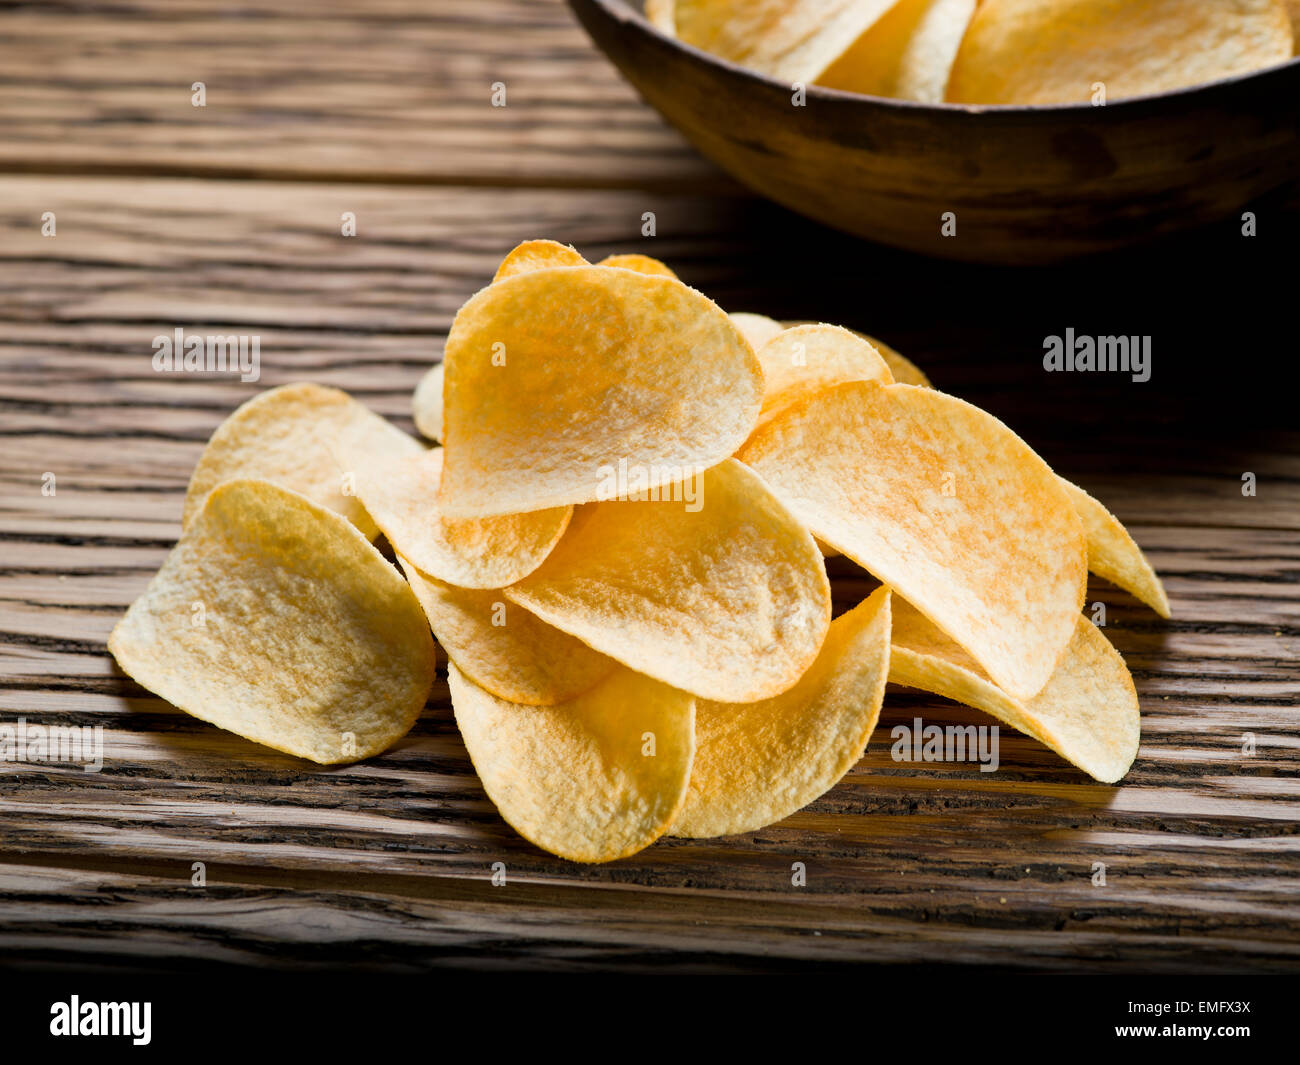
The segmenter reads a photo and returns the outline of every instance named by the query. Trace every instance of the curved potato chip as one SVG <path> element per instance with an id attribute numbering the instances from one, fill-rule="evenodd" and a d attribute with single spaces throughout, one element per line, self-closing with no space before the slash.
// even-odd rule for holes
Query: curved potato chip
<path id="1" fill-rule="evenodd" d="M 729 316 L 733 323 L 756 352 L 769 340 L 786 328 L 781 323 L 764 315 L 745 312 L 731 312 Z"/>
<path id="2" fill-rule="evenodd" d="M 645 15 L 648 21 L 657 29 L 669 36 L 675 36 L 676 32 L 675 7 L 676 0 L 646 0 L 645 7 Z M 1300 0 L 1296 0 L 1299 4 Z"/>
<path id="3" fill-rule="evenodd" d="M 818 81 L 821 85 L 846 91 L 935 103 L 943 102 L 950 72 L 959 47 L 976 8 L 976 0 L 901 0 L 869 29 L 852 49 L 827 69 Z"/>
<path id="4" fill-rule="evenodd" d="M 1293 35 L 1296 39 L 1296 44 L 1297 50 L 1300 50 L 1300 0 L 1286 0 L 1287 11 L 1289 19 L 1292 25 Z"/>
<path id="5" fill-rule="evenodd" d="M 437 363 L 420 380 L 413 397 L 413 416 L 418 431 L 426 437 L 440 443 L 442 438 L 443 370 L 443 363 Z"/>
<path id="6" fill-rule="evenodd" d="M 965 402 L 936 391 L 907 385 L 848 381 L 795 404 L 758 431 L 741 454 L 819 539 L 846 555 L 909 600 L 966 649 L 999 685 L 1017 698 L 1029 698 L 1045 685 L 1072 633 L 1086 592 L 1086 547 L 1080 522 L 1056 475 L 1019 437 L 994 417 Z"/>
<path id="7" fill-rule="evenodd" d="M 881 587 L 859 605 L 833 621 L 817 659 L 793 688 L 772 699 L 741 705 L 697 701 L 696 713 L 696 751 L 687 798 L 670 829 L 670 835 L 700 838 L 747 832 L 780 821 L 828 792 L 861 757 L 879 716 L 888 670 L 891 630 L 889 589 Z"/>
<path id="8" fill-rule="evenodd" d="M 303 383 L 275 387 L 242 404 L 214 431 L 191 477 L 184 504 L 182 527 L 189 528 L 210 492 L 222 483 L 237 479 L 261 479 L 289 488 L 346 517 L 372 540 L 378 531 L 358 499 L 344 493 L 343 474 L 330 446 L 346 446 L 351 454 L 389 455 L 421 452 L 421 444 L 338 389 Z"/>
<path id="9" fill-rule="evenodd" d="M 893 375 L 883 358 L 871 344 L 849 330 L 827 324 L 809 324 L 786 329 L 767 342 L 757 353 L 764 372 L 764 397 L 758 425 L 763 425 L 798 400 L 806 398 L 834 384 L 852 380 L 874 380 L 884 384 L 893 383 Z"/>
<path id="10" fill-rule="evenodd" d="M 1292 27 L 1279 0 L 1235 0 L 1212 4 L 1201 0 L 982 0 L 958 52 L 948 85 L 948 100 L 976 104 L 1052 104 L 1093 101 L 1096 85 L 1103 84 L 1108 99 L 1160 93 L 1240 74 L 1289 60 L 1293 50 Z"/>
<path id="11" fill-rule="evenodd" d="M 505 821 L 529 841 L 553 854 L 578 862 L 604 862 L 632 855 L 663 835 L 679 808 L 688 784 L 694 749 L 694 700 L 688 695 L 621 666 L 589 692 L 553 707 L 522 706 L 497 698 L 471 682 L 453 663 L 447 668 L 453 708 L 461 735 L 485 790 Z"/>
<path id="12" fill-rule="evenodd" d="M 945 100 L 947 85 L 956 56 L 976 9 L 978 0 L 921 0 L 924 9 L 913 33 L 902 52 L 895 87 L 895 96 L 927 103 L 941 103 Z"/>
<path id="13" fill-rule="evenodd" d="M 493 278 L 493 283 L 536 270 L 549 268 L 588 265 L 587 260 L 573 248 L 551 240 L 539 239 L 524 242 L 515 247 L 503 260 Z"/>
<path id="14" fill-rule="evenodd" d="M 765 355 L 763 348 L 778 335 L 792 330 L 810 328 L 846 333 L 874 349 L 886 367 L 883 373 L 870 355 L 854 358 L 851 344 L 841 345 L 848 357 L 837 361 L 841 373 L 837 372 L 834 356 L 821 360 L 814 373 L 816 382 L 814 386 L 796 390 L 796 395 L 810 394 L 830 385 L 848 380 L 873 379 L 886 384 L 899 379 L 894 370 L 897 365 L 909 379 L 902 382 L 929 386 L 929 380 L 915 366 L 888 346 L 860 332 L 810 321 L 789 321 L 782 323 L 760 315 L 744 315 L 762 321 L 755 330 L 755 337 L 761 340 L 755 349 L 764 368 L 765 380 L 764 403 L 760 416 L 760 425 L 769 420 L 776 412 L 788 406 L 789 402 L 773 403 L 774 393 L 781 386 L 773 382 L 791 374 L 789 369 L 772 365 L 778 358 L 793 367 L 793 357 L 797 352 L 778 347 Z M 824 558 L 838 557 L 841 552 L 816 538 L 817 545 Z"/>
<path id="15" fill-rule="evenodd" d="M 576 513 L 566 536 L 539 569 L 504 594 L 554 626 L 628 666 L 701 697 L 727 702 L 747 702 L 776 695 L 792 686 L 817 656 L 831 618 L 830 590 L 821 557 L 811 537 L 749 468 L 729 459 L 696 479 L 697 502 L 633 501 L 601 503 Z"/>
<path id="16" fill-rule="evenodd" d="M 410 587 L 358 530 L 339 515 L 294 492 L 264 481 L 234 480 L 215 488 L 150 585 L 113 630 L 107 646 L 123 669 L 145 687 L 195 717 L 269 747 L 324 764 L 355 761 L 383 751 L 409 730 L 423 707 L 435 677 L 434 646 L 425 617 Z"/>
<path id="17" fill-rule="evenodd" d="M 473 590 L 456 587 L 424 574 L 399 554 L 398 559 L 439 643 L 459 669 L 483 689 L 500 698 L 524 705 L 557 705 L 589 690 L 613 671 L 617 664 L 569 635 L 551 627 L 522 607 L 507 603 L 501 589 Z"/>
<path id="18" fill-rule="evenodd" d="M 1079 514 L 1087 539 L 1089 569 L 1149 605 L 1163 618 L 1171 617 L 1168 600 L 1160 579 L 1124 526 L 1097 500 L 1079 487 L 1062 479 L 1062 484 Z"/>
<path id="19" fill-rule="evenodd" d="M 671 485 L 730 456 L 753 429 L 761 403 L 762 371 L 751 348 L 725 314 L 703 296 L 678 281 L 627 270 L 594 266 L 537 270 L 497 282 L 473 296 L 457 314 L 446 345 L 443 426 L 446 451 L 441 502 L 446 517 L 486 517 L 598 500 L 612 470 L 635 469 L 650 488 Z"/>
<path id="20" fill-rule="evenodd" d="M 677 278 L 677 274 L 665 264 L 658 260 L 642 254 L 634 253 L 628 254 L 612 255 L 600 261 L 597 265 L 615 268 L 629 269 L 644 274 Z"/>
<path id="21" fill-rule="evenodd" d="M 893 7 L 896 0 L 688 0 L 677 0 L 674 11 L 677 36 L 684 42 L 785 82 L 811 83 L 818 80 L 824 72 L 849 51 L 883 15 Z"/>
<path id="22" fill-rule="evenodd" d="M 373 520 L 383 532 L 395 550 L 425 574 L 461 587 L 473 589 L 495 589 L 518 581 L 537 568 L 558 543 L 572 516 L 571 506 L 481 519 L 445 519 L 439 512 L 438 497 L 444 461 L 444 449 L 436 447 L 428 451 L 386 459 L 363 455 L 359 463 L 350 455 L 344 457 L 355 473 L 355 491 Z"/>
<path id="23" fill-rule="evenodd" d="M 1123 659 L 1097 627 L 1084 616 L 1077 617 L 1074 634 L 1051 677 L 1040 693 L 1025 701 L 1014 700 L 992 682 L 970 657 L 911 605 L 894 596 L 893 631 L 889 676 L 890 681 L 925 690 L 985 711 L 1044 744 L 1099 781 L 1110 784 L 1124 777 L 1136 756 L 1140 739 L 1140 715 L 1136 690 Z"/>
<path id="24" fill-rule="evenodd" d="M 923 387 L 933 387 L 929 378 L 910 360 L 885 343 L 874 337 L 862 332 L 850 329 L 849 332 L 870 344 L 884 360 L 888 366 L 896 383 L 916 385 Z M 793 320 L 780 323 L 783 328 L 820 324 L 810 321 L 797 321 Z"/>

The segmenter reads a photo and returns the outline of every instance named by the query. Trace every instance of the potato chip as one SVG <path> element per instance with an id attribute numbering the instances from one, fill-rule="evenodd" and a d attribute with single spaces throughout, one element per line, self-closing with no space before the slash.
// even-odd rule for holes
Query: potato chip
<path id="1" fill-rule="evenodd" d="M 615 268 L 629 269 L 640 273 L 659 276 L 664 276 L 676 279 L 677 275 L 673 270 L 657 259 L 641 254 L 612 255 L 601 261 L 596 265 Z"/>
<path id="2" fill-rule="evenodd" d="M 914 31 L 902 50 L 893 96 L 928 103 L 941 103 L 945 100 L 947 85 L 957 53 L 977 7 L 977 0 L 919 0 L 923 9 Z"/>
<path id="3" fill-rule="evenodd" d="M 673 836 L 706 837 L 753 831 L 781 820 L 828 792 L 861 757 L 878 719 L 884 692 L 890 653 L 890 592 L 882 587 L 859 605 L 833 621 L 817 659 L 793 688 L 774 698 L 742 705 L 698 701 L 696 711 L 696 751 L 686 801 L 669 831 Z"/>
<path id="4" fill-rule="evenodd" d="M 896 383 L 907 384 L 922 387 L 933 387 L 931 381 L 923 371 L 907 358 L 888 345 L 866 334 L 858 333 L 855 334 L 873 346 L 889 367 Z"/>
<path id="5" fill-rule="evenodd" d="M 934 103 L 943 102 L 950 72 L 959 47 L 976 7 L 976 0 L 900 0 L 845 53 L 821 75 L 819 84 L 846 91 Z"/>
<path id="6" fill-rule="evenodd" d="M 1163 618 L 1171 617 L 1168 600 L 1160 579 L 1126 529 L 1101 503 L 1077 486 L 1061 480 L 1079 515 L 1087 538 L 1089 569 L 1149 605 Z"/>
<path id="7" fill-rule="evenodd" d="M 587 261 L 572 248 L 549 240 L 533 240 L 518 245 L 502 262 L 494 278 L 494 282 L 536 269 L 564 266 L 587 265 Z M 419 382 L 413 400 L 413 414 L 417 429 L 425 436 L 442 443 L 442 424 L 444 364 L 440 362 L 431 368 Z M 627 256 L 614 258 L 645 259 L 649 263 L 657 262 L 642 256 Z M 662 271 L 647 269 L 642 272 L 671 272 L 665 265 Z"/>
<path id="8" fill-rule="evenodd" d="M 549 268 L 588 265 L 587 260 L 571 247 L 551 240 L 531 240 L 519 244 L 507 255 L 498 268 L 493 280 L 497 282 L 535 270 Z"/>
<path id="9" fill-rule="evenodd" d="M 872 346 L 888 365 L 896 383 L 909 384 L 924 387 L 933 387 L 928 377 L 910 360 L 885 343 L 874 337 L 856 330 L 847 330 Z M 811 321 L 792 321 L 778 323 L 784 328 L 792 328 L 798 326 L 819 324 Z"/>
<path id="10" fill-rule="evenodd" d="M 572 516 L 571 506 L 481 519 L 445 519 L 439 511 L 438 496 L 444 462 L 444 448 L 435 448 L 428 451 L 385 458 L 344 456 L 344 462 L 355 475 L 355 490 L 371 517 L 397 552 L 426 574 L 466 589 L 495 589 L 518 581 L 536 569 L 558 543 Z"/>
<path id="11" fill-rule="evenodd" d="M 1296 40 L 1297 50 L 1300 50 L 1300 0 L 1286 0 L 1287 13 L 1292 27 L 1293 36 Z"/>
<path id="12" fill-rule="evenodd" d="M 831 385 L 850 380 L 874 380 L 886 385 L 894 381 L 890 368 L 871 344 L 847 329 L 823 324 L 809 324 L 784 330 L 765 344 L 757 353 L 764 372 L 764 397 L 758 425 L 762 425 L 797 401 L 811 396 Z"/>
<path id="13" fill-rule="evenodd" d="M 334 512 L 292 491 L 264 481 L 234 479 L 214 489 L 148 587 L 114 629 L 107 645 L 122 668 L 143 686 L 195 717 L 264 745 L 323 764 L 355 761 L 385 750 L 409 730 L 424 705 L 435 676 L 434 646 L 423 612 L 409 586 L 357 528 Z"/>
<path id="14" fill-rule="evenodd" d="M 684 42 L 788 83 L 813 83 L 860 39 L 895 4 L 896 0 L 677 0 L 674 12 L 677 36 Z"/>
<path id="15" fill-rule="evenodd" d="M 791 687 L 815 658 L 830 624 L 830 592 L 822 560 L 812 539 L 751 470 L 733 459 L 706 472 L 691 485 L 695 494 L 682 502 L 633 500 L 595 504 L 576 513 L 566 536 L 539 570 L 504 592 L 507 597 L 535 613 L 543 620 L 630 667 L 699 696 L 723 702 L 747 702 L 771 697 Z"/>
<path id="16" fill-rule="evenodd" d="M 304 383 L 280 386 L 262 393 L 237 408 L 214 432 L 191 477 L 184 505 L 182 528 L 189 528 L 210 492 L 222 483 L 236 479 L 261 479 L 289 488 L 346 517 L 372 540 L 378 531 L 357 498 L 345 493 L 344 475 L 329 445 L 346 446 L 352 454 L 398 455 L 421 452 L 420 443 L 337 389 Z"/>
<path id="17" fill-rule="evenodd" d="M 525 705 L 555 705 L 588 691 L 612 672 L 617 663 L 547 624 L 525 609 L 507 601 L 501 589 L 473 590 L 456 587 L 424 574 L 399 554 L 398 558 L 440 644 L 457 667 L 479 686 L 499 698 Z"/>
<path id="18" fill-rule="evenodd" d="M 833 327 L 804 323 L 790 326 L 781 343 L 757 351 L 765 373 L 765 397 L 759 425 L 764 425 L 794 401 L 843 381 L 878 380 L 889 383 L 873 360 L 858 361 L 847 346 L 829 357 L 815 358 L 806 344 L 798 348 L 803 329 L 833 330 L 873 343 L 862 334 Z M 1161 581 L 1123 526 L 1105 507 L 1082 490 L 1062 478 L 1061 483 L 1071 499 L 1080 518 L 1087 541 L 1089 570 L 1132 593 L 1167 619 L 1171 614 Z M 883 344 L 880 357 L 887 351 L 906 364 L 900 371 L 916 379 L 902 382 L 931 388 L 924 374 Z M 817 544 L 825 557 L 834 557 L 840 553 L 819 539 Z M 797 367 L 797 357 L 803 357 L 809 365 Z M 792 378 L 798 387 L 789 387 Z M 832 334 L 822 333 L 824 340 Z M 808 375 L 800 378 L 799 370 Z"/>
<path id="19" fill-rule="evenodd" d="M 535 270 L 493 284 L 470 299 L 457 315 L 446 344 L 443 424 L 445 455 L 441 502 L 444 515 L 461 519 L 523 512 L 598 500 L 611 472 L 626 468 L 645 476 L 648 489 L 671 485 L 730 456 L 753 429 L 761 403 L 762 372 L 755 354 L 724 312 L 678 280 L 626 270 L 591 266 Z"/>
<path id="20" fill-rule="evenodd" d="M 1088 538 L 1089 569 L 1132 593 L 1168 618 L 1168 605 L 1158 578 L 1122 525 L 1094 499 L 1063 478 L 1062 485 L 1071 494 Z M 933 387 L 927 376 L 909 360 L 882 342 L 857 331 L 843 330 L 873 346 L 887 365 L 896 383 Z M 870 366 L 868 373 L 848 359 L 843 361 L 827 360 L 821 364 L 818 385 L 805 389 L 808 395 L 834 383 L 855 380 L 884 380 L 876 367 Z M 779 386 L 779 369 L 773 366 L 773 353 L 758 351 L 766 377 L 764 408 L 760 418 L 760 425 L 770 419 L 775 410 L 769 412 L 770 397 Z M 792 321 L 784 323 L 786 329 L 814 326 L 818 323 Z M 819 543 L 826 558 L 840 553 Z M 1116 578 L 1122 574 L 1131 585 Z M 841 327 L 823 327 L 837 330 Z"/>
<path id="21" fill-rule="evenodd" d="M 893 602 L 893 633 L 889 680 L 925 690 L 985 711 L 1044 744 L 1100 782 L 1111 783 L 1123 777 L 1136 757 L 1140 738 L 1140 716 L 1136 690 L 1122 658 L 1105 637 L 1086 617 L 1078 616 L 1070 642 L 1043 690 L 1031 699 L 1016 701 L 995 685 L 970 657 L 912 606 L 895 596 Z"/>
<path id="22" fill-rule="evenodd" d="M 689 781 L 694 747 L 694 700 L 687 694 L 620 666 L 591 691 L 553 707 L 523 706 L 497 698 L 471 682 L 453 663 L 448 670 L 453 709 L 461 735 L 485 790 L 505 821 L 532 843 L 556 855 L 578 862 L 604 862 L 627 856 L 645 848 L 665 832 L 680 806 Z"/>
<path id="23" fill-rule="evenodd" d="M 745 312 L 732 312 L 729 316 L 733 323 L 756 352 L 762 346 L 786 327 L 781 323 L 764 315 Z"/>
<path id="24" fill-rule="evenodd" d="M 1029 447 L 997 419 L 967 403 L 929 388 L 871 382 L 841 383 L 793 405 L 758 431 L 741 455 L 815 535 L 894 588 L 964 647 L 1000 686 L 1017 698 L 1030 698 L 1044 686 L 1070 638 L 1086 592 L 1086 548 L 1081 525 L 1058 478 Z"/>
<path id="25" fill-rule="evenodd" d="M 669 36 L 675 36 L 676 32 L 675 7 L 676 0 L 646 0 L 645 7 L 645 15 L 649 22 L 657 29 Z"/>
<path id="26" fill-rule="evenodd" d="M 1287 61 L 1294 51 L 1291 27 L 1281 0 L 1225 0 L 1216 4 L 1200 0 L 982 0 L 958 52 L 948 85 L 948 100 L 976 104 L 1049 104 L 1094 102 L 1102 85 L 1107 100 L 1159 93 L 1240 74 Z"/>
<path id="27" fill-rule="evenodd" d="M 441 362 L 432 367 L 422 378 L 418 384 L 413 397 L 413 416 L 417 428 L 424 436 L 441 443 L 442 435 L 443 366 Z"/>

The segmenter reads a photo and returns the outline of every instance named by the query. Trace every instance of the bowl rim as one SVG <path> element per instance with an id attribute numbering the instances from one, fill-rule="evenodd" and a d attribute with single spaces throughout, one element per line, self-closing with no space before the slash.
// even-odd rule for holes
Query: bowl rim
<path id="1" fill-rule="evenodd" d="M 863 102 L 894 109 L 949 114 L 989 115 L 998 117 L 1067 115 L 1086 112 L 1093 115 L 1120 110 L 1140 110 L 1165 101 L 1206 94 L 1249 81 L 1278 77 L 1300 65 L 1300 54 L 1283 63 L 1163 92 L 1122 97 L 1099 106 L 1088 102 L 1052 104 L 970 104 L 946 102 L 932 103 L 839 90 L 811 83 L 804 86 L 808 98 L 836 104 Z M 721 68 L 731 74 L 788 93 L 791 84 L 701 49 L 662 31 L 645 17 L 642 3 L 629 0 L 568 0 L 571 6 L 586 5 L 604 10 L 610 17 L 625 23 L 630 22 L 641 32 L 646 32 L 676 48 L 688 58 Z"/>

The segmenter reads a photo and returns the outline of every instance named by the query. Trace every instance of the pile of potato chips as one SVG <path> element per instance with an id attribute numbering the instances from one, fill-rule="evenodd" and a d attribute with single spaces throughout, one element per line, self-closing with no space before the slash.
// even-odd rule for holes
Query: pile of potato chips
<path id="1" fill-rule="evenodd" d="M 646 0 L 646 14 L 660 30 L 694 46 L 792 84 L 818 84 L 839 90 L 928 102 L 1022 105 L 1091 102 L 1165 92 L 1283 63 L 1293 56 L 1300 25 L 1300 0 Z"/>
<path id="2" fill-rule="evenodd" d="M 414 724 L 435 679 L 434 635 L 445 650 L 455 719 L 488 795 L 519 834 L 559 856 L 592 863 L 633 854 L 666 833 L 697 838 L 744 832 L 781 820 L 828 791 L 863 755 L 890 679 L 974 705 L 1040 741 L 1101 782 L 1120 779 L 1137 753 L 1140 715 L 1132 679 L 1116 650 L 1082 613 L 1089 567 L 1169 616 L 1162 585 L 1131 538 L 1101 504 L 1059 477 L 1002 422 L 933 388 L 917 368 L 888 347 L 840 327 L 726 313 L 655 260 L 633 254 L 590 265 L 570 247 L 535 240 L 518 247 L 454 319 L 444 355 L 415 392 L 415 424 L 441 446 L 426 447 L 337 390 L 306 383 L 273 388 L 240 407 L 214 433 L 188 486 L 181 541 L 108 641 L 123 670 L 184 711 L 265 745 L 325 764 L 356 760 L 386 749 Z M 882 582 L 868 598 L 834 619 L 824 555 L 840 551 Z M 401 569 L 371 544 L 382 531 Z"/>

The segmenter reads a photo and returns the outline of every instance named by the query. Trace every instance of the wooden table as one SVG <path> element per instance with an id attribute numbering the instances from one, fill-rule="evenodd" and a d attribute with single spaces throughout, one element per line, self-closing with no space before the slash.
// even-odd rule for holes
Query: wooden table
<path id="1" fill-rule="evenodd" d="M 1042 272 L 960 267 L 902 257 L 820 229 L 751 197 L 700 159 L 624 86 L 555 0 L 337 0 L 301 15 L 285 0 L 241 8 L 215 0 L 123 0 L 110 9 L 69 3 L 0 7 L 0 721 L 104 726 L 107 756 L 101 773 L 39 764 L 0 764 L 0 950 L 10 961 L 166 968 L 210 962 L 427 968 L 790 970 L 871 962 L 982 964 L 1010 969 L 1253 972 L 1300 968 L 1300 621 L 1300 462 L 1293 401 L 1295 211 L 1261 206 L 1259 237 L 1242 238 L 1236 221 L 1174 246 Z M 452 315 L 517 240 L 543 236 L 574 244 L 592 259 L 620 249 L 656 254 L 729 309 L 835 321 L 874 333 L 914 357 L 943 388 L 989 407 L 1124 519 L 1165 576 L 1176 617 L 1168 623 L 1098 581 L 1089 598 L 1108 604 L 1107 632 L 1131 663 L 1144 708 L 1142 753 L 1120 787 L 1095 785 L 1035 743 L 1004 735 L 1001 769 L 892 762 L 888 728 L 909 720 L 986 722 L 982 715 L 916 693 L 892 692 L 865 759 L 831 793 L 787 821 L 751 835 L 705 842 L 667 840 L 624 862 L 581 868 L 535 850 L 503 824 L 481 790 L 451 720 L 444 675 L 415 731 L 387 754 L 355 766 L 318 769 L 183 716 L 120 673 L 104 648 L 107 633 L 174 544 L 187 477 L 209 433 L 239 403 L 267 386 L 305 378 L 340 386 L 409 429 L 409 393 L 440 350 Z M 1149 383 L 1042 371 L 1043 337 L 1066 330 L 1152 335 L 1155 373 Z M 151 338 L 175 329 L 261 336 L 262 381 L 153 373 Z M 851 605 L 863 584 L 838 565 L 836 601 Z M 357 237 L 339 235 L 345 211 L 357 213 Z M 643 212 L 656 213 L 657 237 L 641 238 Z M 508 107 L 490 106 L 494 82 L 506 83 Z M 193 82 L 206 83 L 206 107 L 191 106 Z M 792 886 L 792 863 L 806 863 L 807 886 Z M 506 863 L 507 884 L 492 886 L 491 863 Z M 57 235 L 41 235 L 43 213 L 55 212 Z M 206 865 L 206 887 L 191 885 L 194 862 Z M 1257 475 L 1257 495 L 1242 495 L 1244 472 Z"/>

